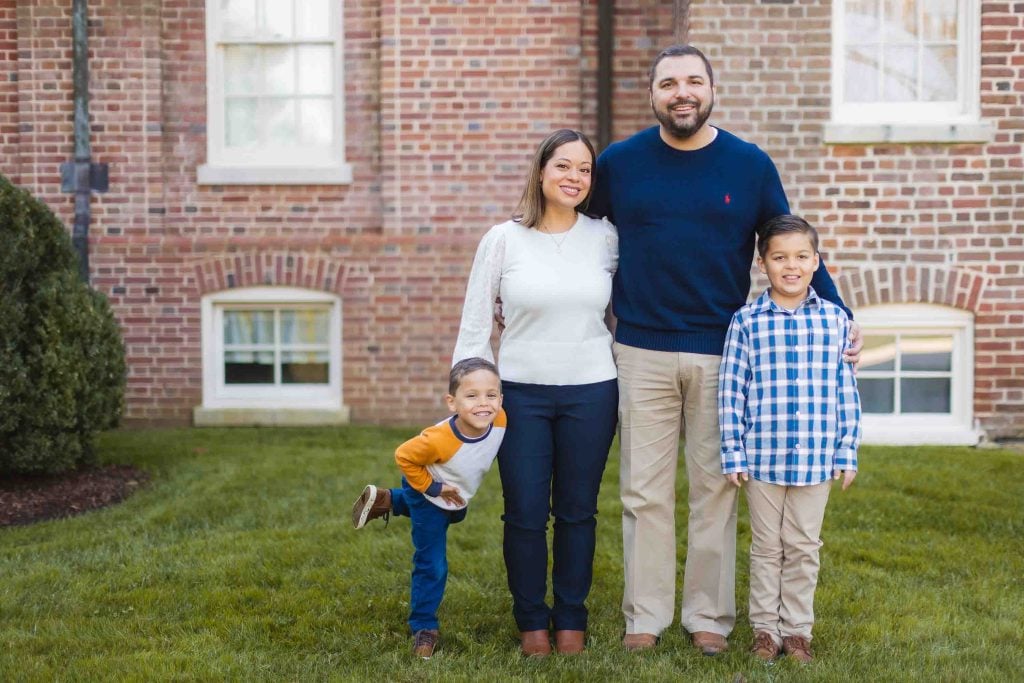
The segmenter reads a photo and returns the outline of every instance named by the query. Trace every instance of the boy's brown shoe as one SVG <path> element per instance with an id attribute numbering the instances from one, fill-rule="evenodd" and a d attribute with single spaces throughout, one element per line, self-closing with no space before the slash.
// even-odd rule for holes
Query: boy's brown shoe
<path id="1" fill-rule="evenodd" d="M 720 634 L 704 631 L 696 631 L 691 634 L 692 644 L 706 656 L 714 656 L 728 649 L 728 644 L 726 638 Z"/>
<path id="2" fill-rule="evenodd" d="M 414 639 L 413 654 L 416 656 L 426 660 L 431 658 L 434 652 L 435 647 L 439 639 L 439 632 L 435 629 L 422 629 L 414 633 Z"/>
<path id="3" fill-rule="evenodd" d="M 658 644 L 659 638 L 657 635 L 646 633 L 637 633 L 635 634 L 625 634 L 623 638 L 623 645 L 627 651 L 639 651 L 652 649 Z"/>
<path id="4" fill-rule="evenodd" d="M 355 502 L 352 509 L 352 522 L 355 529 L 361 529 L 368 521 L 383 517 L 386 524 L 389 520 L 391 509 L 391 490 L 384 488 L 379 488 L 373 485 L 367 485 L 360 496 Z"/>
<path id="5" fill-rule="evenodd" d="M 776 643 L 772 635 L 765 631 L 758 631 L 755 635 L 751 652 L 760 659 L 767 662 L 773 661 L 780 654 L 780 648 Z"/>
<path id="6" fill-rule="evenodd" d="M 783 650 L 785 654 L 802 663 L 809 663 L 813 661 L 814 657 L 810 647 L 810 643 L 807 638 L 799 636 L 788 636 L 783 638 Z"/>

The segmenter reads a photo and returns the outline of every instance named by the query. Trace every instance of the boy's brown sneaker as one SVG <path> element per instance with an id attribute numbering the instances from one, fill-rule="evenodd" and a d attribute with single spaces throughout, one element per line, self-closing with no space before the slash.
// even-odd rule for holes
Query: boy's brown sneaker
<path id="1" fill-rule="evenodd" d="M 360 496 L 355 502 L 352 509 L 352 522 L 355 529 L 361 529 L 368 521 L 383 517 L 386 524 L 389 520 L 391 509 L 391 490 L 384 488 L 379 488 L 373 485 L 367 485 Z"/>
<path id="2" fill-rule="evenodd" d="M 799 636 L 788 636 L 783 638 L 783 652 L 795 660 L 802 663 L 809 663 L 813 661 L 814 657 L 810 647 L 810 643 L 807 638 Z"/>
<path id="3" fill-rule="evenodd" d="M 413 654 L 416 656 L 426 660 L 432 657 L 435 647 L 439 639 L 439 634 L 438 630 L 432 629 L 422 629 L 414 632 L 414 637 Z"/>
<path id="4" fill-rule="evenodd" d="M 773 661 L 780 654 L 780 649 L 771 634 L 765 631 L 758 631 L 755 635 L 751 652 L 760 659 L 767 662 Z"/>

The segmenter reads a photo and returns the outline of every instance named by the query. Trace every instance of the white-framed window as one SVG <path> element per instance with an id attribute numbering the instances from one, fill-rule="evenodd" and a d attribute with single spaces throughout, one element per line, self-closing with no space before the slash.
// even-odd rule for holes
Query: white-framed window
<path id="1" fill-rule="evenodd" d="M 274 420 L 258 419 L 261 411 L 310 411 L 331 415 L 343 412 L 341 376 L 341 299 L 328 293 L 289 287 L 252 287 L 222 291 L 204 296 L 201 303 L 203 370 L 203 405 L 196 412 L 197 422 L 208 424 L 224 423 L 217 411 L 229 410 L 242 411 L 252 419 L 242 419 L 235 422 L 266 423 Z"/>
<path id="2" fill-rule="evenodd" d="M 979 0 L 837 0 L 833 1 L 832 120 L 826 128 L 826 142 L 911 141 L 947 141 L 988 140 L 991 136 L 991 126 L 979 122 L 980 32 Z"/>
<path id="3" fill-rule="evenodd" d="M 207 92 L 207 163 L 198 168 L 199 183 L 236 184 L 316 184 L 352 182 L 352 171 L 344 156 L 344 125 L 343 24 L 341 0 L 206 0 Z"/>
<path id="4" fill-rule="evenodd" d="M 933 443 L 950 444 L 976 444 L 980 436 L 973 423 L 973 317 L 969 312 L 942 306 L 921 304 L 876 305 L 855 311 L 855 317 L 862 327 L 865 341 L 857 376 L 862 408 L 864 443 L 915 444 Z"/>

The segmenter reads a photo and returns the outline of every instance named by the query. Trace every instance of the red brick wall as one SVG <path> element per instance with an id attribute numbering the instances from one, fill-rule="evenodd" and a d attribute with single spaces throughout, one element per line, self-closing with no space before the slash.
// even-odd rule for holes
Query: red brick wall
<path id="1" fill-rule="evenodd" d="M 859 306 L 893 302 L 929 302 L 964 308 L 975 314 L 975 414 L 992 437 L 1020 435 L 1024 429 L 1024 154 L 1024 3 L 982 2 L 981 116 L 996 126 L 995 140 L 988 144 L 825 145 L 822 140 L 823 126 L 830 116 L 831 4 L 814 0 L 738 1 L 734 0 L 696 1 L 691 4 L 691 42 L 706 50 L 716 69 L 720 102 L 712 120 L 764 147 L 776 161 L 794 208 L 823 230 L 823 251 L 846 296 Z"/>
<path id="2" fill-rule="evenodd" d="M 93 284 L 109 295 L 125 328 L 130 367 L 127 418 L 133 422 L 187 422 L 201 398 L 199 297 L 233 282 L 308 283 L 343 297 L 343 397 L 357 422 L 420 423 L 437 417 L 469 265 L 480 235 L 512 212 L 534 147 L 552 129 L 571 125 L 596 135 L 597 0 L 501 3 L 484 0 L 345 0 L 346 158 L 354 167 L 354 182 L 346 186 L 199 186 L 195 168 L 206 160 L 205 1 L 195 0 L 92 0 L 90 10 L 93 159 L 110 164 L 110 192 L 94 197 L 91 239 Z M 820 138 L 829 107 L 830 5 L 813 1 L 691 1 L 690 40 L 707 51 L 716 66 L 720 99 L 713 121 L 764 146 L 778 162 L 795 208 L 823 227 L 829 263 L 856 302 L 918 300 L 918 282 L 955 274 L 977 316 L 976 413 L 995 435 L 1021 434 L 1024 407 L 1023 214 L 1022 3 L 984 3 L 983 114 L 998 126 L 991 145 L 825 146 Z M 3 172 L 41 197 L 70 225 L 73 199 L 59 190 L 59 164 L 72 156 L 70 3 L 63 0 L 0 1 L 0 152 L 5 160 Z M 616 2 L 613 138 L 621 139 L 652 123 L 645 74 L 651 58 L 680 32 L 679 1 L 620 0 Z"/>

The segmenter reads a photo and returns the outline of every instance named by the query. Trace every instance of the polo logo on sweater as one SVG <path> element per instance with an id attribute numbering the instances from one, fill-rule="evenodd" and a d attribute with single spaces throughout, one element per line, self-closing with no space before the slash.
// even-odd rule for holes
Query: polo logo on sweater
<path id="1" fill-rule="evenodd" d="M 725 194 L 724 199 L 724 203 L 727 205 L 731 203 L 731 197 L 729 194 Z"/>

